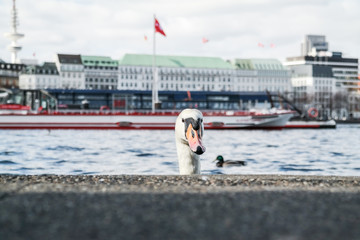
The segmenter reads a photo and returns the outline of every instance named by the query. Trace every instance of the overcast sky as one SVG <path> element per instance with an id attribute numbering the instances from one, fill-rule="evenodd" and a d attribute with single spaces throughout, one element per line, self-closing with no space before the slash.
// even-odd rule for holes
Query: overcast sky
<path id="1" fill-rule="evenodd" d="M 125 53 L 152 54 L 153 48 L 153 15 L 156 15 L 167 36 L 156 35 L 157 54 L 168 55 L 195 56 L 213 56 L 225 59 L 242 58 L 276 58 L 282 61 L 287 57 L 300 55 L 300 45 L 306 34 L 325 35 L 331 51 L 342 51 L 345 57 L 360 58 L 360 0 L 208 0 L 183 0 L 179 1 L 163 0 L 58 0 L 16 0 L 20 24 L 17 31 L 26 35 L 18 42 L 23 48 L 18 58 L 36 58 L 40 61 L 54 61 L 54 54 L 59 53 L 107 56 L 119 60 Z M 12 0 L 0 0 L 0 58 L 10 62 L 10 54 L 7 50 L 10 41 L 4 37 L 3 33 L 11 31 L 10 22 Z M 204 36 L 209 42 L 201 43 Z M 259 42 L 265 47 L 258 47 Z"/>

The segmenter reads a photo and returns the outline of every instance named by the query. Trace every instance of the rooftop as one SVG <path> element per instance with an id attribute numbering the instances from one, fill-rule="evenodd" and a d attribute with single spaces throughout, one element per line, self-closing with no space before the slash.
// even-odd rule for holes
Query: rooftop
<path id="1" fill-rule="evenodd" d="M 82 64 L 81 57 L 80 55 L 61 54 L 57 54 L 58 58 L 60 63 L 69 64 Z"/>
<path id="2" fill-rule="evenodd" d="M 23 70 L 23 73 L 28 74 L 40 74 L 53 75 L 57 75 L 59 74 L 55 63 L 53 62 L 44 62 L 43 65 L 30 65 L 26 66 Z"/>
<path id="3" fill-rule="evenodd" d="M 187 68 L 204 68 L 227 69 L 234 69 L 234 66 L 222 59 L 217 57 L 202 57 L 180 56 L 176 56 L 156 55 L 156 65 L 162 67 Z M 119 61 L 119 65 L 134 66 L 146 66 L 150 67 L 153 63 L 153 55 L 133 54 L 125 54 L 123 58 Z"/>
<path id="4" fill-rule="evenodd" d="M 322 62 L 332 62 L 351 63 L 358 63 L 358 59 L 356 58 L 345 58 L 340 55 L 335 55 L 331 56 L 304 56 L 290 57 L 286 58 L 287 63 L 288 62 L 299 61 L 303 61 Z"/>
<path id="5" fill-rule="evenodd" d="M 232 61 L 233 65 L 238 69 L 251 70 L 286 70 L 286 69 L 280 61 L 276 59 L 236 59 Z"/>
<path id="6" fill-rule="evenodd" d="M 86 66 L 93 66 L 112 67 L 117 67 L 118 65 L 118 61 L 116 60 L 111 59 L 110 57 L 102 56 L 87 56 L 81 55 L 82 63 Z"/>

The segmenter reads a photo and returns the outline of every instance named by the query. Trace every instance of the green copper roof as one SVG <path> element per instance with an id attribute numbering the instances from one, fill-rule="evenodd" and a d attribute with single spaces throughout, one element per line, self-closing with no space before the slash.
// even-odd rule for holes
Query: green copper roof
<path id="1" fill-rule="evenodd" d="M 232 61 L 233 65 L 238 69 L 255 70 L 286 70 L 286 69 L 280 61 L 276 59 L 236 59 Z"/>
<path id="2" fill-rule="evenodd" d="M 226 69 L 234 69 L 235 67 L 229 63 L 220 58 L 216 57 L 201 57 L 179 56 L 174 56 L 156 55 L 156 65 L 163 67 L 188 68 L 203 68 Z M 123 58 L 119 61 L 119 65 L 134 66 L 146 66 L 150 67 L 153 63 L 153 55 L 129 54 L 125 54 Z"/>
<path id="3" fill-rule="evenodd" d="M 118 66 L 118 61 L 114 60 L 113 61 L 110 57 L 98 56 L 87 56 L 81 55 L 82 63 L 86 66 L 97 66 L 110 67 L 114 67 Z"/>

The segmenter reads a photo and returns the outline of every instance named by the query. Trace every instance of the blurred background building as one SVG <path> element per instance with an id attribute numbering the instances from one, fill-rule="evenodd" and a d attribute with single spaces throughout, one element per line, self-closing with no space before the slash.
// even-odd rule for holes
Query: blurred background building
<path id="1" fill-rule="evenodd" d="M 360 81 L 358 77 L 358 68 L 359 64 L 357 58 L 344 58 L 341 52 L 330 52 L 328 48 L 329 44 L 325 41 L 325 36 L 313 35 L 307 35 L 301 45 L 301 51 L 302 55 L 297 57 L 289 57 L 284 64 L 291 70 L 291 81 L 293 90 L 290 96 L 297 105 L 304 110 L 311 107 L 316 107 L 319 111 L 320 117 L 327 118 L 331 117 L 336 118 L 343 118 L 352 117 L 355 115 L 360 117 L 359 113 L 360 109 Z"/>

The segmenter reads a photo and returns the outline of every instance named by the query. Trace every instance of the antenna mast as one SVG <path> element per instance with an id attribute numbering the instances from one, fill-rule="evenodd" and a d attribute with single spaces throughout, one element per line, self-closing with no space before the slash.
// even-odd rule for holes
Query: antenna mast
<path id="1" fill-rule="evenodd" d="M 11 53 L 11 62 L 14 63 L 18 63 L 19 61 L 19 59 L 17 57 L 17 52 L 19 52 L 22 48 L 21 46 L 17 44 L 17 40 L 25 36 L 22 34 L 17 32 L 17 27 L 19 24 L 18 20 L 18 16 L 16 7 L 15 0 L 13 0 L 13 7 L 11 13 L 11 20 L 12 32 L 8 33 L 5 33 L 5 37 L 6 37 L 11 40 L 11 44 L 8 47 L 8 48 Z"/>

